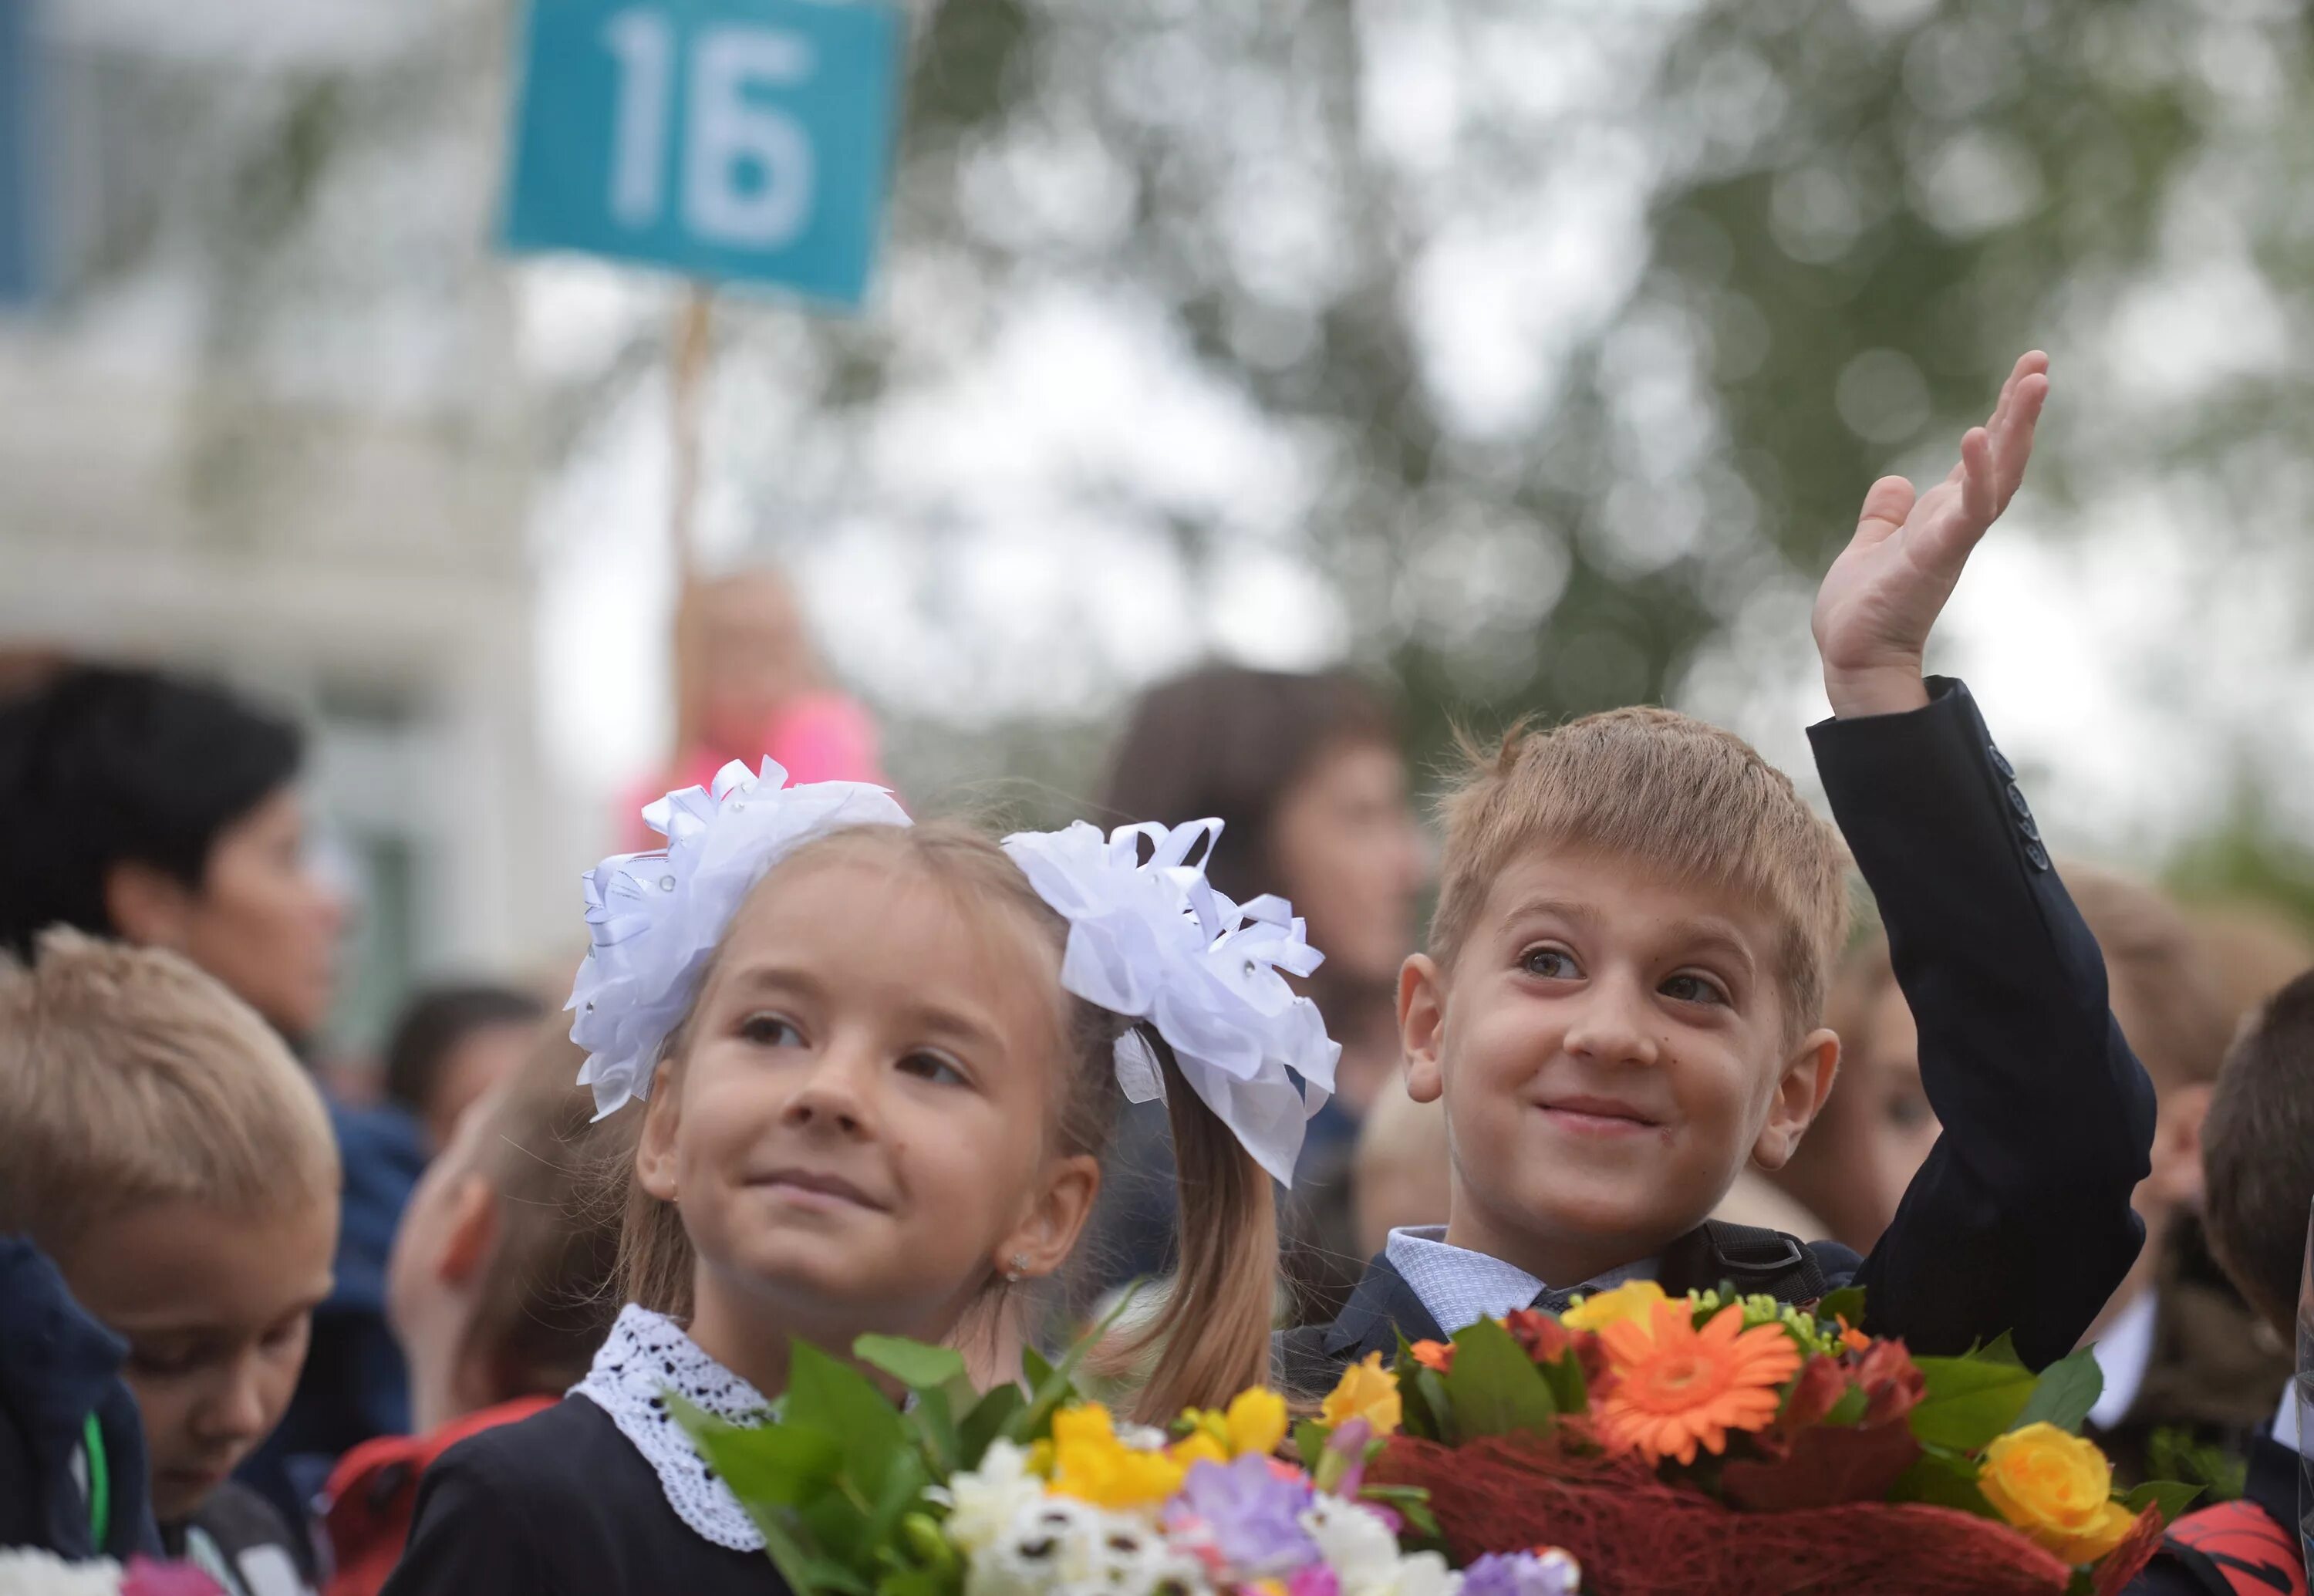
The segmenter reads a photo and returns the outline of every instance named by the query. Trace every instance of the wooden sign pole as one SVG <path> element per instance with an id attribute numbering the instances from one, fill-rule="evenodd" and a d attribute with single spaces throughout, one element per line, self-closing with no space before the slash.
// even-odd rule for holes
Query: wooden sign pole
<path id="1" fill-rule="evenodd" d="M 688 289 L 677 320 L 670 377 L 671 476 L 669 536 L 676 571 L 676 594 L 674 629 L 676 717 L 674 758 L 679 760 L 704 732 L 696 722 L 704 663 L 700 657 L 695 522 L 700 475 L 700 412 L 710 353 L 712 288 L 696 281 Z"/>

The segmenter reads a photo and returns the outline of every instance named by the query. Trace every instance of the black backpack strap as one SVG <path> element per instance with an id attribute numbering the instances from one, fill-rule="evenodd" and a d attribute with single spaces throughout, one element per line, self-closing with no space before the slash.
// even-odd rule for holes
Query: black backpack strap
<path id="1" fill-rule="evenodd" d="M 1810 1248 L 1793 1236 L 1773 1230 L 1708 1221 L 1666 1251 L 1662 1283 L 1667 1291 L 1715 1290 L 1724 1282 L 1744 1295 L 1764 1294 L 1788 1303 L 1811 1302 L 1823 1297 L 1828 1289 L 1821 1264 Z"/>

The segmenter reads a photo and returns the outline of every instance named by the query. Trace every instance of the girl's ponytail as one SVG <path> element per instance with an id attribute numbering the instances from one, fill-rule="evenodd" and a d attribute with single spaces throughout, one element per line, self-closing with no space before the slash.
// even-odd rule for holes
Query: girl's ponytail
<path id="1" fill-rule="evenodd" d="M 1118 1355 L 1136 1366 L 1154 1354 L 1155 1362 L 1134 1405 L 1136 1421 L 1163 1426 L 1187 1407 L 1220 1407 L 1244 1388 L 1263 1383 L 1268 1371 L 1279 1255 L 1272 1179 L 1228 1125 L 1212 1112 L 1183 1077 L 1170 1047 L 1151 1035 L 1147 1038 L 1161 1067 L 1176 1163 L 1178 1267 L 1161 1310 Z"/>

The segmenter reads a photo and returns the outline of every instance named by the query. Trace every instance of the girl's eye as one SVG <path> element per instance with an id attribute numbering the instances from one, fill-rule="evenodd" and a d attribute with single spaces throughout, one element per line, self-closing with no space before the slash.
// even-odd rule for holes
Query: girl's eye
<path id="1" fill-rule="evenodd" d="M 744 1040 L 755 1045 L 769 1047 L 803 1046 L 803 1038 L 798 1027 L 784 1017 L 767 1012 L 748 1015 L 740 1024 L 737 1034 Z"/>
<path id="2" fill-rule="evenodd" d="M 898 1068 L 905 1073 L 934 1084 L 959 1086 L 968 1084 L 963 1073 L 946 1059 L 933 1053 L 918 1051 L 904 1056 L 898 1063 Z"/>
<path id="3" fill-rule="evenodd" d="M 1564 950 L 1549 948 L 1535 948 L 1522 956 L 1521 966 L 1528 974 L 1547 979 L 1573 979 L 1579 976 L 1580 971 L 1572 956 Z"/>
<path id="4" fill-rule="evenodd" d="M 305 1317 L 301 1316 L 275 1326 L 267 1330 L 261 1339 L 262 1345 L 269 1351 L 284 1349 L 296 1339 L 305 1324 Z"/>
<path id="5" fill-rule="evenodd" d="M 1729 1001 L 1727 995 L 1718 983 L 1706 976 L 1691 974 L 1680 974 L 1668 978 L 1659 988 L 1663 994 L 1683 1002 L 1725 1005 Z"/>

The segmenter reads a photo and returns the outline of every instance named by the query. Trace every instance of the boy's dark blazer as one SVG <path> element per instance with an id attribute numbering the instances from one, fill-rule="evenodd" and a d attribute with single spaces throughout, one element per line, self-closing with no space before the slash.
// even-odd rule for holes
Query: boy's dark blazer
<path id="1" fill-rule="evenodd" d="M 1821 722 L 1808 733 L 1833 816 L 1879 907 L 1895 974 L 1917 1023 L 1921 1082 L 1944 1131 L 1871 1254 L 1737 1227 L 1708 1225 L 1672 1243 L 1657 1274 L 1673 1292 L 1732 1280 L 1742 1289 L 1799 1301 L 1849 1283 L 1867 1290 L 1866 1327 L 1924 1354 L 1955 1354 L 2008 1330 L 2022 1359 L 2036 1370 L 2071 1353 L 2135 1259 L 2144 1237 L 2129 1196 L 2149 1172 L 2155 1107 L 2151 1083 L 2110 1016 L 2103 956 L 2059 879 L 2009 763 L 1993 744 L 1966 687 L 1955 679 L 1930 678 L 1930 704 L 1911 713 Z M 1286 1333 L 1278 1350 L 1299 1388 L 1329 1384 L 1331 1368 L 1439 1329 L 1384 1255 L 1370 1262 L 1347 1309 L 1331 1324 Z"/>

